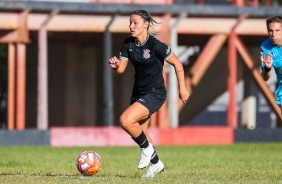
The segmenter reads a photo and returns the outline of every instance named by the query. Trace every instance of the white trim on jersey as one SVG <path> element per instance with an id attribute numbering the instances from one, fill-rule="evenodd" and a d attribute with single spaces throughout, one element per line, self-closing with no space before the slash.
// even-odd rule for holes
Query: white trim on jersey
<path id="1" fill-rule="evenodd" d="M 128 58 L 120 56 L 119 59 L 122 60 L 128 61 Z"/>

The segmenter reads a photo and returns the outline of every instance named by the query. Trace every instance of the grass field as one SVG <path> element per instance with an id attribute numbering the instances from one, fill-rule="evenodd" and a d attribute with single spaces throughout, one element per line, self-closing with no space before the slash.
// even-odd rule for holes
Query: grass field
<path id="1" fill-rule="evenodd" d="M 64 184 L 79 183 L 128 184 L 142 183 L 183 184 L 190 183 L 202 184 L 237 183 L 255 184 L 282 183 L 282 143 L 278 144 L 238 144 L 223 146 L 158 146 L 157 149 L 159 155 L 165 164 L 166 168 L 165 172 L 158 175 L 153 179 L 149 180 L 141 180 L 140 178 L 147 170 L 137 170 L 137 164 L 139 160 L 140 151 L 138 147 L 97 147 L 93 148 L 87 147 L 58 148 L 48 147 L 33 147 L 29 146 L 23 147 L 0 147 L 0 183 L 14 184 L 25 183 L 29 184 L 36 183 L 57 183 Z M 102 158 L 103 164 L 100 171 L 97 175 L 89 177 L 82 176 L 77 170 L 75 164 L 77 155 L 84 150 L 93 150 L 100 154 Z"/>

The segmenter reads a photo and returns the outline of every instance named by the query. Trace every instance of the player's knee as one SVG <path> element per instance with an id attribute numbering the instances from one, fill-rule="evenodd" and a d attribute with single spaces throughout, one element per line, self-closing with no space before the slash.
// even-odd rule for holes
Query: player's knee
<path id="1" fill-rule="evenodd" d="M 120 126 L 124 129 L 128 129 L 128 126 L 129 128 L 131 124 L 129 120 L 126 116 L 122 115 L 121 117 L 120 115 L 119 123 L 120 121 Z"/>

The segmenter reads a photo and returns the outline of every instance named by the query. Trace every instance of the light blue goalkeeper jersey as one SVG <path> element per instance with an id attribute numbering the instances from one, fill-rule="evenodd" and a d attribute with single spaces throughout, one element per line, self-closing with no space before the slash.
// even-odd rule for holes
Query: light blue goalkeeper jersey
<path id="1" fill-rule="evenodd" d="M 271 39 L 266 39 L 261 45 L 261 51 L 262 49 L 261 55 L 261 59 L 262 63 L 261 68 L 262 69 L 265 65 L 263 61 L 264 57 L 268 54 L 272 54 L 273 65 L 272 65 L 275 71 L 278 83 L 278 85 L 275 93 L 276 103 L 280 106 L 282 106 L 282 46 L 280 47 L 274 44 L 273 43 Z"/>

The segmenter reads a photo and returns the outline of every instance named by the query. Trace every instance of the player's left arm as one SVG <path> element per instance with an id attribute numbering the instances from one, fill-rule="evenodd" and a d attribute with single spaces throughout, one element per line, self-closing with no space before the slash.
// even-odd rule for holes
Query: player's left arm
<path id="1" fill-rule="evenodd" d="M 174 53 L 173 53 L 165 60 L 174 67 L 176 75 L 178 80 L 179 94 L 180 98 L 184 104 L 186 103 L 190 95 L 186 88 L 185 81 L 184 69 L 182 64 Z"/>

